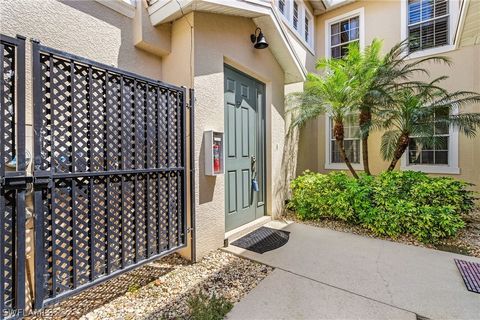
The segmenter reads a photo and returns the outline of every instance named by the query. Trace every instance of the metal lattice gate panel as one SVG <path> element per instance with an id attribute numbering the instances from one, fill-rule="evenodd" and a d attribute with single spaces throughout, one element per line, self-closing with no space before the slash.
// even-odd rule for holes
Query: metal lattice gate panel
<path id="1" fill-rule="evenodd" d="M 35 307 L 40 308 L 132 268 L 186 246 L 186 100 L 186 89 L 149 79 L 40 45 L 33 42 L 34 154 L 34 163 L 36 235 Z"/>
<path id="2" fill-rule="evenodd" d="M 21 317 L 25 309 L 25 191 L 26 187 L 25 168 L 25 103 L 24 99 L 25 87 L 25 38 L 19 37 L 14 39 L 0 34 L 0 164 L 0 275 L 1 279 L 0 288 L 0 319 L 8 319 Z"/>

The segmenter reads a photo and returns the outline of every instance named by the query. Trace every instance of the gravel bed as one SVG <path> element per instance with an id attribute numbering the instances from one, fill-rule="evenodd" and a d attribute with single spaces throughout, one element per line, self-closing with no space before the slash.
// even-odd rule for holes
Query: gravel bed
<path id="1" fill-rule="evenodd" d="M 480 258 L 480 211 L 476 211 L 476 212 L 464 218 L 467 223 L 466 227 L 458 233 L 455 237 L 443 240 L 435 245 L 422 243 L 411 236 L 405 236 L 403 235 L 396 238 L 392 238 L 385 236 L 378 236 L 369 230 L 358 225 L 354 225 L 341 221 L 334 220 L 326 218 L 324 219 L 312 221 L 304 221 L 297 218 L 294 212 L 288 212 L 284 219 L 317 227 L 326 228 L 342 232 L 346 232 L 368 237 L 375 238 L 397 242 L 405 244 L 419 246 L 423 247 L 473 256 Z"/>
<path id="2" fill-rule="evenodd" d="M 188 301 L 189 297 L 201 292 L 209 296 L 224 297 L 233 303 L 237 302 L 267 276 L 272 272 L 273 268 L 248 260 L 240 258 L 217 249 L 195 264 L 191 264 L 176 254 L 169 256 L 123 275 L 91 289 L 85 291 L 53 307 L 47 308 L 42 319 L 83 319 L 87 320 L 98 319 L 188 319 L 189 313 Z"/>

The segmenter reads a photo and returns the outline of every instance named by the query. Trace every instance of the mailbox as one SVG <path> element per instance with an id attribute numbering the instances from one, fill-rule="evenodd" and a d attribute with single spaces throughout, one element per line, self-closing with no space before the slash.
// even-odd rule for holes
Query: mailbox
<path id="1" fill-rule="evenodd" d="M 225 160 L 224 153 L 224 132 L 206 131 L 204 132 L 205 154 L 205 174 L 209 176 L 214 176 L 225 173 L 224 164 Z"/>

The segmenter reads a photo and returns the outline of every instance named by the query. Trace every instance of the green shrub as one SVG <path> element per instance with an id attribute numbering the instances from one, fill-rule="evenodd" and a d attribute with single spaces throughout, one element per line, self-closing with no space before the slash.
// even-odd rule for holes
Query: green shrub
<path id="1" fill-rule="evenodd" d="M 210 297 L 200 293 L 200 294 L 193 296 L 188 300 L 188 304 L 190 308 L 191 319 L 196 320 L 219 320 L 223 319 L 229 311 L 233 308 L 233 304 L 229 301 L 223 297 L 218 298 L 214 295 Z"/>
<path id="2" fill-rule="evenodd" d="M 353 189 L 352 180 L 345 173 L 337 172 L 327 175 L 306 171 L 305 174 L 299 177 L 292 182 L 292 188 L 294 192 L 294 196 L 292 199 L 292 204 L 296 211 L 299 218 L 303 220 L 316 219 L 323 217 L 330 217 L 339 219 L 345 221 L 350 221 L 354 220 L 354 212 L 350 197 L 353 192 L 346 191 Z"/>
<path id="3" fill-rule="evenodd" d="M 307 171 L 293 181 L 291 185 L 293 194 L 291 204 L 296 212 L 298 218 L 314 220 L 326 217 L 359 224 L 379 235 L 385 235 L 395 237 L 401 234 L 411 234 L 419 240 L 425 242 L 436 242 L 440 239 L 453 236 L 464 226 L 461 214 L 470 212 L 474 207 L 474 193 L 468 190 L 468 183 L 445 177 L 430 177 L 423 173 L 410 171 L 396 172 L 385 172 L 375 177 L 363 175 L 358 180 L 350 177 L 344 173 L 336 172 L 326 175 Z"/>

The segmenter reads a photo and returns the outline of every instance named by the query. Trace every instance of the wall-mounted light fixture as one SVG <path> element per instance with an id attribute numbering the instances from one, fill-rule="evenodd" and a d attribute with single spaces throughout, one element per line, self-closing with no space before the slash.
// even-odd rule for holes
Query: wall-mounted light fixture
<path id="1" fill-rule="evenodd" d="M 254 34 L 251 34 L 251 42 L 254 43 L 254 48 L 259 49 L 264 49 L 268 47 L 269 46 L 260 28 L 257 27 Z M 258 30 L 258 34 L 257 36 L 257 32 Z"/>

